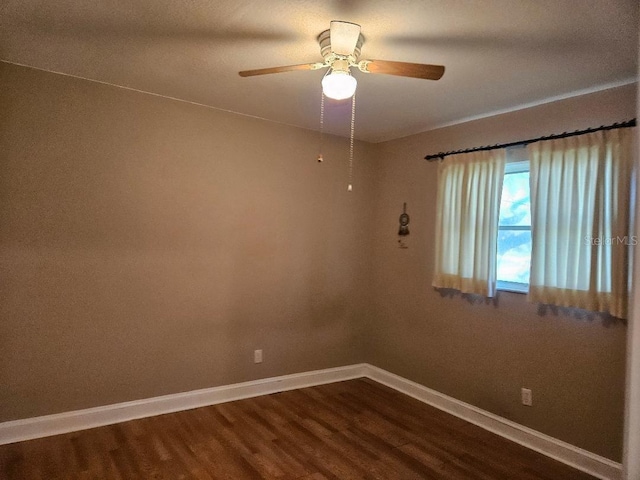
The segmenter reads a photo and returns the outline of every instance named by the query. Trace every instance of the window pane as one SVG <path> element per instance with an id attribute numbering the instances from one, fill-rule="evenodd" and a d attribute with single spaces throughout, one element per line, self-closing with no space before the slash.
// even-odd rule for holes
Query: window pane
<path id="1" fill-rule="evenodd" d="M 498 235 L 497 258 L 497 280 L 510 282 L 523 283 L 529 284 L 529 274 L 531 251 L 531 232 L 526 230 L 499 230 Z"/>
<path id="2" fill-rule="evenodd" d="M 529 179 L 529 172 L 520 172 L 518 173 L 505 174 L 500 208 L 499 225 L 504 226 L 531 226 Z"/>

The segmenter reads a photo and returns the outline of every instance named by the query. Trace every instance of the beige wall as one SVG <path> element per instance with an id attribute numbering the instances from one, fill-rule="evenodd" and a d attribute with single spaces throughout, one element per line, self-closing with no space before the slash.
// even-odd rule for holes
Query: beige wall
<path id="1" fill-rule="evenodd" d="M 361 284 L 368 257 L 367 207 L 371 193 L 367 176 L 370 144 L 357 143 L 354 193 L 346 193 L 348 139 L 327 137 L 324 164 L 317 164 L 317 133 L 80 80 L 0 63 L 0 421 L 34 416 L 363 361 L 356 322 L 359 311 L 356 287 Z M 253 349 L 264 349 L 264 364 L 253 365 Z"/>
<path id="2" fill-rule="evenodd" d="M 620 460 L 624 387 L 625 325 L 552 314 L 542 316 L 521 295 L 502 293 L 497 305 L 473 305 L 460 298 L 442 298 L 431 287 L 437 165 L 421 160 L 425 153 L 506 141 L 618 121 L 634 117 L 634 87 L 626 87 L 446 128 L 382 144 L 356 144 L 355 192 L 345 192 L 347 140 L 328 136 L 324 164 L 316 164 L 317 133 L 75 79 L 0 63 L 0 421 L 34 416 L 296 372 L 366 361 L 462 400 L 610 458 Z M 412 220 L 406 250 L 397 248 L 397 218 L 405 201 Z M 534 407 L 519 405 L 521 386 L 533 388 Z M 253 365 L 252 351 L 262 347 L 265 363 Z"/>
<path id="3" fill-rule="evenodd" d="M 500 292 L 498 304 L 471 304 L 460 297 L 444 298 L 431 287 L 433 268 L 437 165 L 423 160 L 424 155 L 460 148 L 514 141 L 542 135 L 621 121 L 635 117 L 635 87 L 629 86 L 453 126 L 378 145 L 374 253 L 375 262 L 372 315 L 369 320 L 367 359 L 373 364 L 474 405 L 578 446 L 616 460 L 620 461 L 623 424 L 625 343 L 626 327 L 620 323 L 604 323 L 598 319 L 580 319 L 560 314 L 538 315 L 536 306 L 526 302 L 524 295 Z M 408 249 L 398 249 L 398 218 L 405 201 L 411 218 Z M 533 389 L 533 408 L 520 405 L 520 387 Z"/>

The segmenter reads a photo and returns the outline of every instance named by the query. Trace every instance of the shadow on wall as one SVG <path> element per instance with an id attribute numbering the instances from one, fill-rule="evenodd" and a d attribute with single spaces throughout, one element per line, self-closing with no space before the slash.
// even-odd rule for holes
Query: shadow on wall
<path id="1" fill-rule="evenodd" d="M 627 320 L 616 317 L 604 312 L 595 312 L 577 308 L 569 307 L 563 307 L 547 304 L 538 304 L 537 311 L 537 315 L 543 317 L 548 315 L 559 316 L 570 316 L 577 319 L 592 322 L 599 319 L 605 327 L 610 327 L 616 325 L 627 325 Z M 492 305 L 497 308 L 499 306 L 500 292 L 493 298 L 483 297 L 482 295 L 463 293 L 455 289 L 439 288 L 434 288 L 442 298 L 449 298 L 460 297 L 471 305 Z"/>
<path id="2" fill-rule="evenodd" d="M 609 327 L 621 324 L 626 325 L 628 321 L 603 312 L 594 312 L 572 307 L 560 307 L 555 305 L 543 304 L 538 304 L 537 313 L 540 316 L 545 316 L 549 314 L 556 316 L 562 315 L 567 316 L 571 316 L 577 319 L 590 321 L 591 322 L 599 319 L 605 327 Z"/>
<path id="3" fill-rule="evenodd" d="M 438 292 L 442 298 L 453 298 L 459 296 L 470 304 L 473 305 L 477 305 L 481 304 L 488 305 L 492 305 L 495 307 L 499 307 L 499 296 L 491 297 L 486 297 L 477 294 L 463 293 L 455 289 L 445 288 L 438 288 L 434 287 L 434 290 Z"/>

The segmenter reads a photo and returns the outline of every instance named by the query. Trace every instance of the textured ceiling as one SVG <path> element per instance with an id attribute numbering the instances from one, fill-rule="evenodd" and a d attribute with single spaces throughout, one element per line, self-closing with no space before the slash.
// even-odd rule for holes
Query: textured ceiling
<path id="1" fill-rule="evenodd" d="M 324 71 L 301 71 L 247 78 L 237 76 L 239 70 L 321 61 L 316 37 L 335 19 L 359 23 L 365 38 L 361 59 L 369 58 L 446 65 L 446 72 L 439 82 L 354 72 L 358 80 L 356 126 L 356 138 L 375 142 L 404 136 L 470 118 L 571 94 L 634 81 L 637 75 L 639 10 L 637 0 L 503 0 L 487 1 L 455 0 L 323 0 L 215 1 L 193 0 L 84 0 L 2 0 L 0 7 L 0 59 L 11 62 L 91 79 L 311 129 L 319 127 L 320 81 Z M 327 106 L 327 131 L 347 136 L 350 104 L 333 102 Z"/>

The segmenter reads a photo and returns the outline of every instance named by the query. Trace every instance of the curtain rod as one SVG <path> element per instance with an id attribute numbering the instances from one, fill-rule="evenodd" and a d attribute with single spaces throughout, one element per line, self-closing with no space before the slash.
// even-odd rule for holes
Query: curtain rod
<path id="1" fill-rule="evenodd" d="M 527 145 L 538 141 L 558 139 L 563 138 L 590 133 L 603 130 L 608 130 L 620 128 L 635 127 L 636 125 L 636 119 L 634 118 L 624 122 L 582 130 L 578 130 L 573 132 L 565 132 L 561 134 L 557 134 L 509 143 L 492 145 L 438 153 L 425 156 L 425 160 L 430 161 L 442 160 L 447 156 L 455 154 L 466 153 L 491 150 L 510 147 L 514 146 Z"/>

